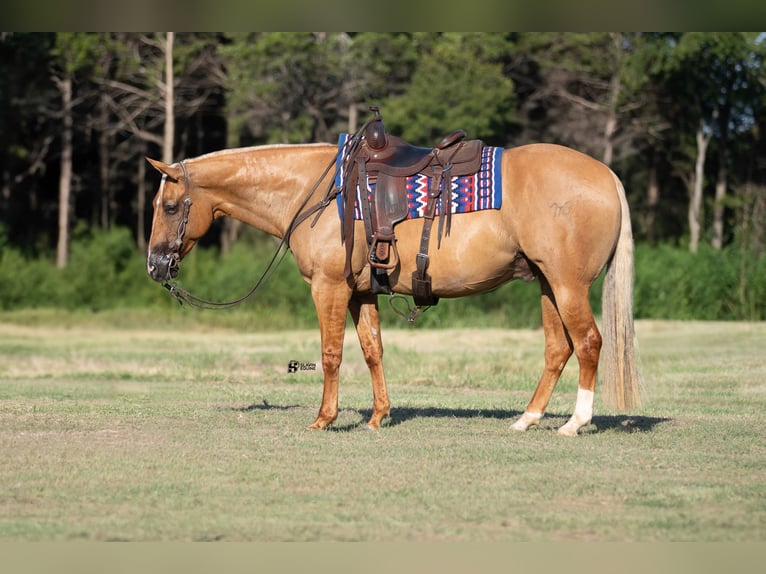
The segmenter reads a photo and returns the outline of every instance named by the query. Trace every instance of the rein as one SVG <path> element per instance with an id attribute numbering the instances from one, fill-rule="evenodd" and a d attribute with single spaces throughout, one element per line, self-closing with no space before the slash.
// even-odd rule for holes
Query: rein
<path id="1" fill-rule="evenodd" d="M 220 310 L 230 308 L 240 304 L 255 294 L 263 283 L 274 273 L 283 260 L 289 248 L 289 240 L 295 228 L 313 214 L 317 213 L 313 226 L 321 213 L 324 209 L 340 191 L 331 183 L 323 200 L 313 206 L 306 212 L 302 212 L 321 183 L 337 160 L 336 154 L 312 187 L 293 218 L 266 268 L 249 292 L 235 300 L 219 302 L 196 296 L 178 285 L 173 281 L 166 281 L 162 284 L 180 304 L 186 303 L 195 307 L 211 310 Z M 181 160 L 180 165 L 184 173 L 185 193 L 182 218 L 177 231 L 177 237 L 174 243 L 176 249 L 169 268 L 179 269 L 180 264 L 180 253 L 192 203 L 190 192 L 189 176 L 185 163 Z M 282 251 L 286 245 L 287 249 Z"/>
<path id="2" fill-rule="evenodd" d="M 255 294 L 261 286 L 277 269 L 290 249 L 289 242 L 293 231 L 302 223 L 316 213 L 310 227 L 313 228 L 326 207 L 331 203 L 342 190 L 334 185 L 335 176 L 329 186 L 324 198 L 305 211 L 303 211 L 334 164 L 336 164 L 335 177 L 341 167 L 337 167 L 338 157 L 343 153 L 339 151 L 327 166 L 310 190 L 293 217 L 266 268 L 251 289 L 244 295 L 234 300 L 221 302 L 209 300 L 192 294 L 172 280 L 165 281 L 163 285 L 180 304 L 186 303 L 194 307 L 210 310 L 221 310 L 231 308 L 240 304 Z M 180 164 L 184 174 L 185 195 L 182 201 L 183 207 L 182 218 L 178 227 L 176 239 L 173 243 L 175 249 L 169 268 L 177 271 L 180 266 L 180 253 L 192 203 L 190 195 L 190 177 L 183 159 Z M 388 303 L 394 312 L 411 323 L 431 306 L 410 306 L 405 297 L 392 293 Z M 361 145 L 362 135 L 373 119 L 363 125 L 353 136 L 345 161 L 349 164 Z M 394 303 L 399 300 L 404 301 L 406 312 Z"/>

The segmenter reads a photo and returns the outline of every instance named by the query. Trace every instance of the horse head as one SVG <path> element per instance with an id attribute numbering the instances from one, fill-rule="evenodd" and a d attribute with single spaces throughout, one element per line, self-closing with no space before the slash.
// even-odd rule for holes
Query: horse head
<path id="1" fill-rule="evenodd" d="M 171 280 L 177 276 L 181 259 L 191 250 L 199 239 L 209 228 L 213 219 L 212 209 L 203 194 L 195 193 L 186 165 L 182 162 L 168 165 L 160 161 L 146 158 L 149 163 L 162 174 L 162 180 L 153 201 L 153 216 L 151 234 L 148 246 L 147 271 L 151 278 L 159 282 Z"/>

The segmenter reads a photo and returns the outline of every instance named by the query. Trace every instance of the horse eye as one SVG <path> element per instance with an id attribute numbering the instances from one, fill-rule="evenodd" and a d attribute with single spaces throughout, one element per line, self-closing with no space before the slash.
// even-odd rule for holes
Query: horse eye
<path id="1" fill-rule="evenodd" d="M 177 203 L 166 203 L 164 206 L 164 210 L 167 215 L 173 215 L 177 212 L 178 208 L 178 207 Z"/>

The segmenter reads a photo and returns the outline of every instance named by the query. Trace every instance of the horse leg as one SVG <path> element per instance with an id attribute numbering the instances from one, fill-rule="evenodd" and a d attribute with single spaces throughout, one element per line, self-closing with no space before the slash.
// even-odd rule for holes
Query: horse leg
<path id="1" fill-rule="evenodd" d="M 390 405 L 382 362 L 383 348 L 380 328 L 377 295 L 352 295 L 349 307 L 356 329 L 362 351 L 371 376 L 373 392 L 373 411 L 370 419 L 366 427 L 375 430 L 379 429 L 382 421 L 390 412 Z"/>
<path id="2" fill-rule="evenodd" d="M 307 428 L 312 429 L 324 429 L 336 420 L 338 413 L 338 389 L 339 371 L 342 359 L 343 343 L 345 332 L 345 324 L 351 290 L 344 284 L 325 284 L 318 282 L 312 282 L 311 290 L 319 322 L 322 352 L 322 361 L 324 376 L 324 382 L 322 402 L 316 420 Z"/>
<path id="3" fill-rule="evenodd" d="M 578 289 L 564 289 L 559 292 L 556 300 L 560 315 L 574 348 L 574 352 L 578 360 L 579 366 L 578 392 L 574 412 L 568 421 L 558 430 L 559 434 L 567 436 L 576 436 L 580 428 L 589 424 L 592 418 L 594 394 L 600 352 L 602 344 L 602 338 L 594 319 L 588 298 L 588 287 Z"/>
<path id="4" fill-rule="evenodd" d="M 544 276 L 540 275 L 542 316 L 542 323 L 545 341 L 545 364 L 543 373 L 536 389 L 522 416 L 511 426 L 511 430 L 524 431 L 533 426 L 538 425 L 544 413 L 555 386 L 565 366 L 573 351 L 572 342 L 567 334 L 557 308 L 553 293 L 547 280 Z"/>

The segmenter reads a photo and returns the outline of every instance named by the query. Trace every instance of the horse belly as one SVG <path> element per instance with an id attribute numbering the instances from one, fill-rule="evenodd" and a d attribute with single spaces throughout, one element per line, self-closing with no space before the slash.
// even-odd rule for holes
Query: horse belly
<path id="1" fill-rule="evenodd" d="M 429 246 L 429 260 L 428 273 L 431 277 L 434 295 L 447 298 L 466 296 L 491 290 L 516 277 L 532 278 L 526 259 L 520 253 L 517 245 L 505 227 L 499 210 L 453 215 L 450 235 L 444 235 L 438 245 L 438 220 L 434 221 Z M 396 229 L 397 242 L 401 265 L 390 275 L 392 288 L 395 292 L 410 294 L 412 289 L 412 274 L 416 269 L 416 258 L 419 250 L 423 225 L 421 220 L 402 222 Z"/>

